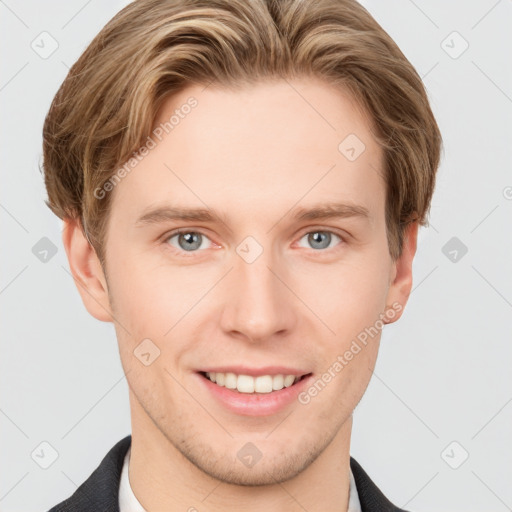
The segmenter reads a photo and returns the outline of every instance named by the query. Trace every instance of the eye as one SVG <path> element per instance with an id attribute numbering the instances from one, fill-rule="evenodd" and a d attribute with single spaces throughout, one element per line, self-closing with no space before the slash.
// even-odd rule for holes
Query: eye
<path id="1" fill-rule="evenodd" d="M 165 236 L 164 243 L 170 246 L 182 256 L 187 257 L 188 253 L 192 253 L 209 248 L 208 245 L 209 238 L 204 234 L 198 231 L 179 229 Z M 315 250 L 328 249 L 337 238 L 342 244 L 344 240 L 340 235 L 328 230 L 314 230 L 306 233 L 300 238 L 299 242 L 307 237 L 307 243 Z"/>
<path id="2" fill-rule="evenodd" d="M 205 235 L 196 231 L 178 230 L 166 236 L 164 241 L 179 251 L 192 252 L 197 252 L 196 249 L 206 249 L 204 242 L 209 239 Z M 175 244 L 170 241 L 176 238 Z"/>
<path id="3" fill-rule="evenodd" d="M 338 235 L 331 231 L 321 230 L 316 230 L 306 233 L 301 239 L 301 240 L 307 237 L 307 243 L 311 245 L 315 250 L 328 248 L 333 240 L 333 236 L 337 238 L 343 242 L 343 239 Z"/>

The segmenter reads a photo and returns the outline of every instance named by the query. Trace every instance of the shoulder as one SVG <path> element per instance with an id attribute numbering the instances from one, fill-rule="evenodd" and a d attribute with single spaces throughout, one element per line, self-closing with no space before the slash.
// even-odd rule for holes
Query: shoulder
<path id="1" fill-rule="evenodd" d="M 128 435 L 115 444 L 104 457 L 99 465 L 92 473 L 76 490 L 70 497 L 51 508 L 48 512 L 83 512 L 92 510 L 96 510 L 104 512 L 119 512 L 119 488 L 121 473 L 125 456 L 131 444 L 131 435 Z"/>
<path id="2" fill-rule="evenodd" d="M 403 509 L 399 508 L 386 498 L 386 497 L 354 458 L 350 456 L 350 465 L 355 481 L 361 507 L 363 512 L 408 512 Z"/>

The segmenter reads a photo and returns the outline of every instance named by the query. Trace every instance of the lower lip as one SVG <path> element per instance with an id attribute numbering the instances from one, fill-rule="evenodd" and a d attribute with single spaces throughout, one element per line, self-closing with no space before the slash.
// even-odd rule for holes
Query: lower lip
<path id="1" fill-rule="evenodd" d="M 273 391 L 269 393 L 253 394 L 243 393 L 217 385 L 198 372 L 197 374 L 201 381 L 217 400 L 227 409 L 239 415 L 256 416 L 262 416 L 274 414 L 280 411 L 297 399 L 298 394 L 309 385 L 309 383 L 313 376 L 310 374 L 290 386 L 277 391 Z"/>

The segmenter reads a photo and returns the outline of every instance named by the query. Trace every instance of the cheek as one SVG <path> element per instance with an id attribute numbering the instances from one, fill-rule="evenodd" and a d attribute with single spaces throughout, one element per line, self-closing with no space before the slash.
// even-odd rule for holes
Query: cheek
<path id="1" fill-rule="evenodd" d="M 171 327 L 174 314 L 177 307 L 181 302 L 182 287 L 177 279 L 178 271 L 172 279 L 171 270 L 162 265 L 155 266 L 145 254 L 135 254 L 125 250 L 111 253 L 111 267 L 109 283 L 111 286 L 115 308 L 114 313 L 131 333 L 149 337 L 154 336 L 161 337 Z"/>
<path id="2" fill-rule="evenodd" d="M 165 363 L 167 367 L 179 367 L 178 363 L 184 352 L 190 349 L 192 328 L 187 328 L 197 311 L 195 307 L 208 289 L 213 279 L 202 272 L 193 272 L 192 267 L 180 268 L 160 262 L 145 261 L 143 256 L 126 256 L 113 268 L 109 282 L 115 307 L 114 314 L 121 326 L 116 324 L 116 330 L 124 367 L 137 368 L 142 365 L 136 358 L 136 354 L 143 349 L 145 343 L 149 352 L 158 352 L 158 363 Z M 147 378 L 158 378 L 148 371 Z"/>
<path id="3" fill-rule="evenodd" d="M 344 410 L 352 409 L 360 399 L 370 380 L 377 356 L 383 326 L 381 314 L 385 311 L 388 288 L 388 276 L 389 268 L 386 261 L 378 258 L 376 250 L 374 257 L 360 254 L 349 262 L 345 261 L 336 268 L 332 266 L 322 277 L 325 284 L 316 304 L 318 315 L 336 334 L 317 337 L 316 348 L 321 354 L 322 373 L 326 373 L 325 380 L 333 383 L 328 385 L 331 394 L 329 399 L 335 401 Z M 315 279 L 310 279 L 310 291 L 314 290 Z"/>
<path id="4" fill-rule="evenodd" d="M 304 301 L 311 305 L 311 309 L 330 326 L 337 335 L 344 339 L 355 335 L 359 331 L 373 324 L 384 310 L 388 289 L 388 269 L 386 264 L 376 258 L 369 258 L 361 256 L 350 261 L 343 261 L 338 264 L 323 267 L 319 266 L 314 272 L 304 272 L 299 279 L 301 293 Z"/>

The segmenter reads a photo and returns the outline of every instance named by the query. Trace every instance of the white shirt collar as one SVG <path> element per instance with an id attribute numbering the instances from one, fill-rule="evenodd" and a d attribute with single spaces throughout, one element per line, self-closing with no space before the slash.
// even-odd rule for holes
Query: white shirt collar
<path id="1" fill-rule="evenodd" d="M 130 484 L 128 470 L 130 457 L 131 447 L 130 447 L 125 457 L 120 480 L 119 498 L 120 512 L 146 512 L 134 494 Z M 349 502 L 347 512 L 361 512 L 361 507 L 354 477 L 350 469 L 350 479 Z"/>
<path id="2" fill-rule="evenodd" d="M 131 445 L 125 456 L 120 482 L 119 497 L 120 512 L 146 512 L 134 494 L 129 481 L 129 470 L 128 472 L 131 449 Z"/>

